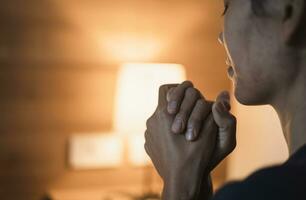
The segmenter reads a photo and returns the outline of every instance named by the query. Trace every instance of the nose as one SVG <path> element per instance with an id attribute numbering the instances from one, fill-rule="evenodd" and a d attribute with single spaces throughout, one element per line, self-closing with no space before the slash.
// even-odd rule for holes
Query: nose
<path id="1" fill-rule="evenodd" d="M 223 45 L 224 43 L 224 33 L 222 32 L 220 32 L 218 39 L 219 43 Z"/>

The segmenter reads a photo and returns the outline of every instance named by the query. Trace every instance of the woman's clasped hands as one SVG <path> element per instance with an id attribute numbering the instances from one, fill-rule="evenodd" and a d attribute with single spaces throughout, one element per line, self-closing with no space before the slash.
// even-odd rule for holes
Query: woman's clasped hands
<path id="1" fill-rule="evenodd" d="M 189 81 L 186 81 L 178 85 L 164 85 L 160 87 L 158 105 L 155 112 L 147 121 L 147 129 L 145 133 L 145 150 L 150 157 L 156 169 L 163 180 L 164 184 L 162 199 L 167 200 L 192 200 L 200 198 L 205 199 L 211 195 L 210 173 L 226 156 L 232 152 L 236 145 L 236 119 L 230 112 L 230 97 L 228 92 L 221 92 L 217 97 L 215 102 L 208 101 Z"/>

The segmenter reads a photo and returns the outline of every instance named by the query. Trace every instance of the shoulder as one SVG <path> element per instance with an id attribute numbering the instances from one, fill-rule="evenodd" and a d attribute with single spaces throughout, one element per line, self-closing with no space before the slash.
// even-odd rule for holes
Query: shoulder
<path id="1" fill-rule="evenodd" d="M 239 200 L 246 199 L 251 200 L 256 199 L 265 200 L 265 199 L 269 200 L 278 199 L 276 200 L 289 199 L 306 199 L 306 165 L 303 163 L 285 163 L 285 164 L 278 166 L 271 167 L 259 170 L 251 175 L 243 181 L 230 183 L 225 186 L 218 191 L 213 199 L 214 200 L 233 200 L 231 199 Z"/>

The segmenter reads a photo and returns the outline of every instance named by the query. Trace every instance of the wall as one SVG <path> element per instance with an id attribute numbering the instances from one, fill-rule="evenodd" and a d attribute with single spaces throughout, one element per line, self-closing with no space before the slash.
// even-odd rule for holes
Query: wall
<path id="1" fill-rule="evenodd" d="M 238 179 L 243 179 L 258 169 L 272 165 L 279 164 L 286 160 L 288 157 L 288 151 L 277 114 L 271 106 L 244 106 L 240 104 L 232 97 L 233 111 L 237 117 L 237 147 L 228 160 L 227 177 L 229 180 Z"/>
<path id="2" fill-rule="evenodd" d="M 221 90 L 229 88 L 229 82 L 226 77 L 223 50 L 217 42 L 217 37 L 221 27 L 220 23 L 221 3 L 213 1 L 155 1 L 123 0 L 115 2 L 102 1 L 40 0 L 12 0 L 0 2 L 0 7 L 0 87 L 0 195 L 2 199 L 23 200 L 40 199 L 45 191 L 52 189 L 102 188 L 111 186 L 140 184 L 142 180 L 142 170 L 124 165 L 116 170 L 111 169 L 87 171 L 74 171 L 67 166 L 67 141 L 70 135 L 77 132 L 85 132 L 110 131 L 112 123 L 114 91 L 118 67 L 122 61 L 135 61 L 135 55 L 125 56 L 123 52 L 116 54 L 118 45 L 124 44 L 124 48 L 131 48 L 131 42 L 117 44 L 110 36 L 117 35 L 121 41 L 123 35 L 133 39 L 144 37 L 140 44 L 156 37 L 162 46 L 150 56 L 145 54 L 140 57 L 138 61 L 167 62 L 181 63 L 186 66 L 188 76 L 204 93 L 208 98 L 213 98 Z M 224 181 L 224 165 L 216 173 L 217 180 Z"/>

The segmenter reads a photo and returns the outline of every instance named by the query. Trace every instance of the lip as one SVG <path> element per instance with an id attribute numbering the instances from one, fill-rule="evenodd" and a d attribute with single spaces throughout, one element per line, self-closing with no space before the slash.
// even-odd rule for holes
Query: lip
<path id="1" fill-rule="evenodd" d="M 234 70 L 232 66 L 229 66 L 227 70 L 228 75 L 231 79 L 234 75 Z"/>

